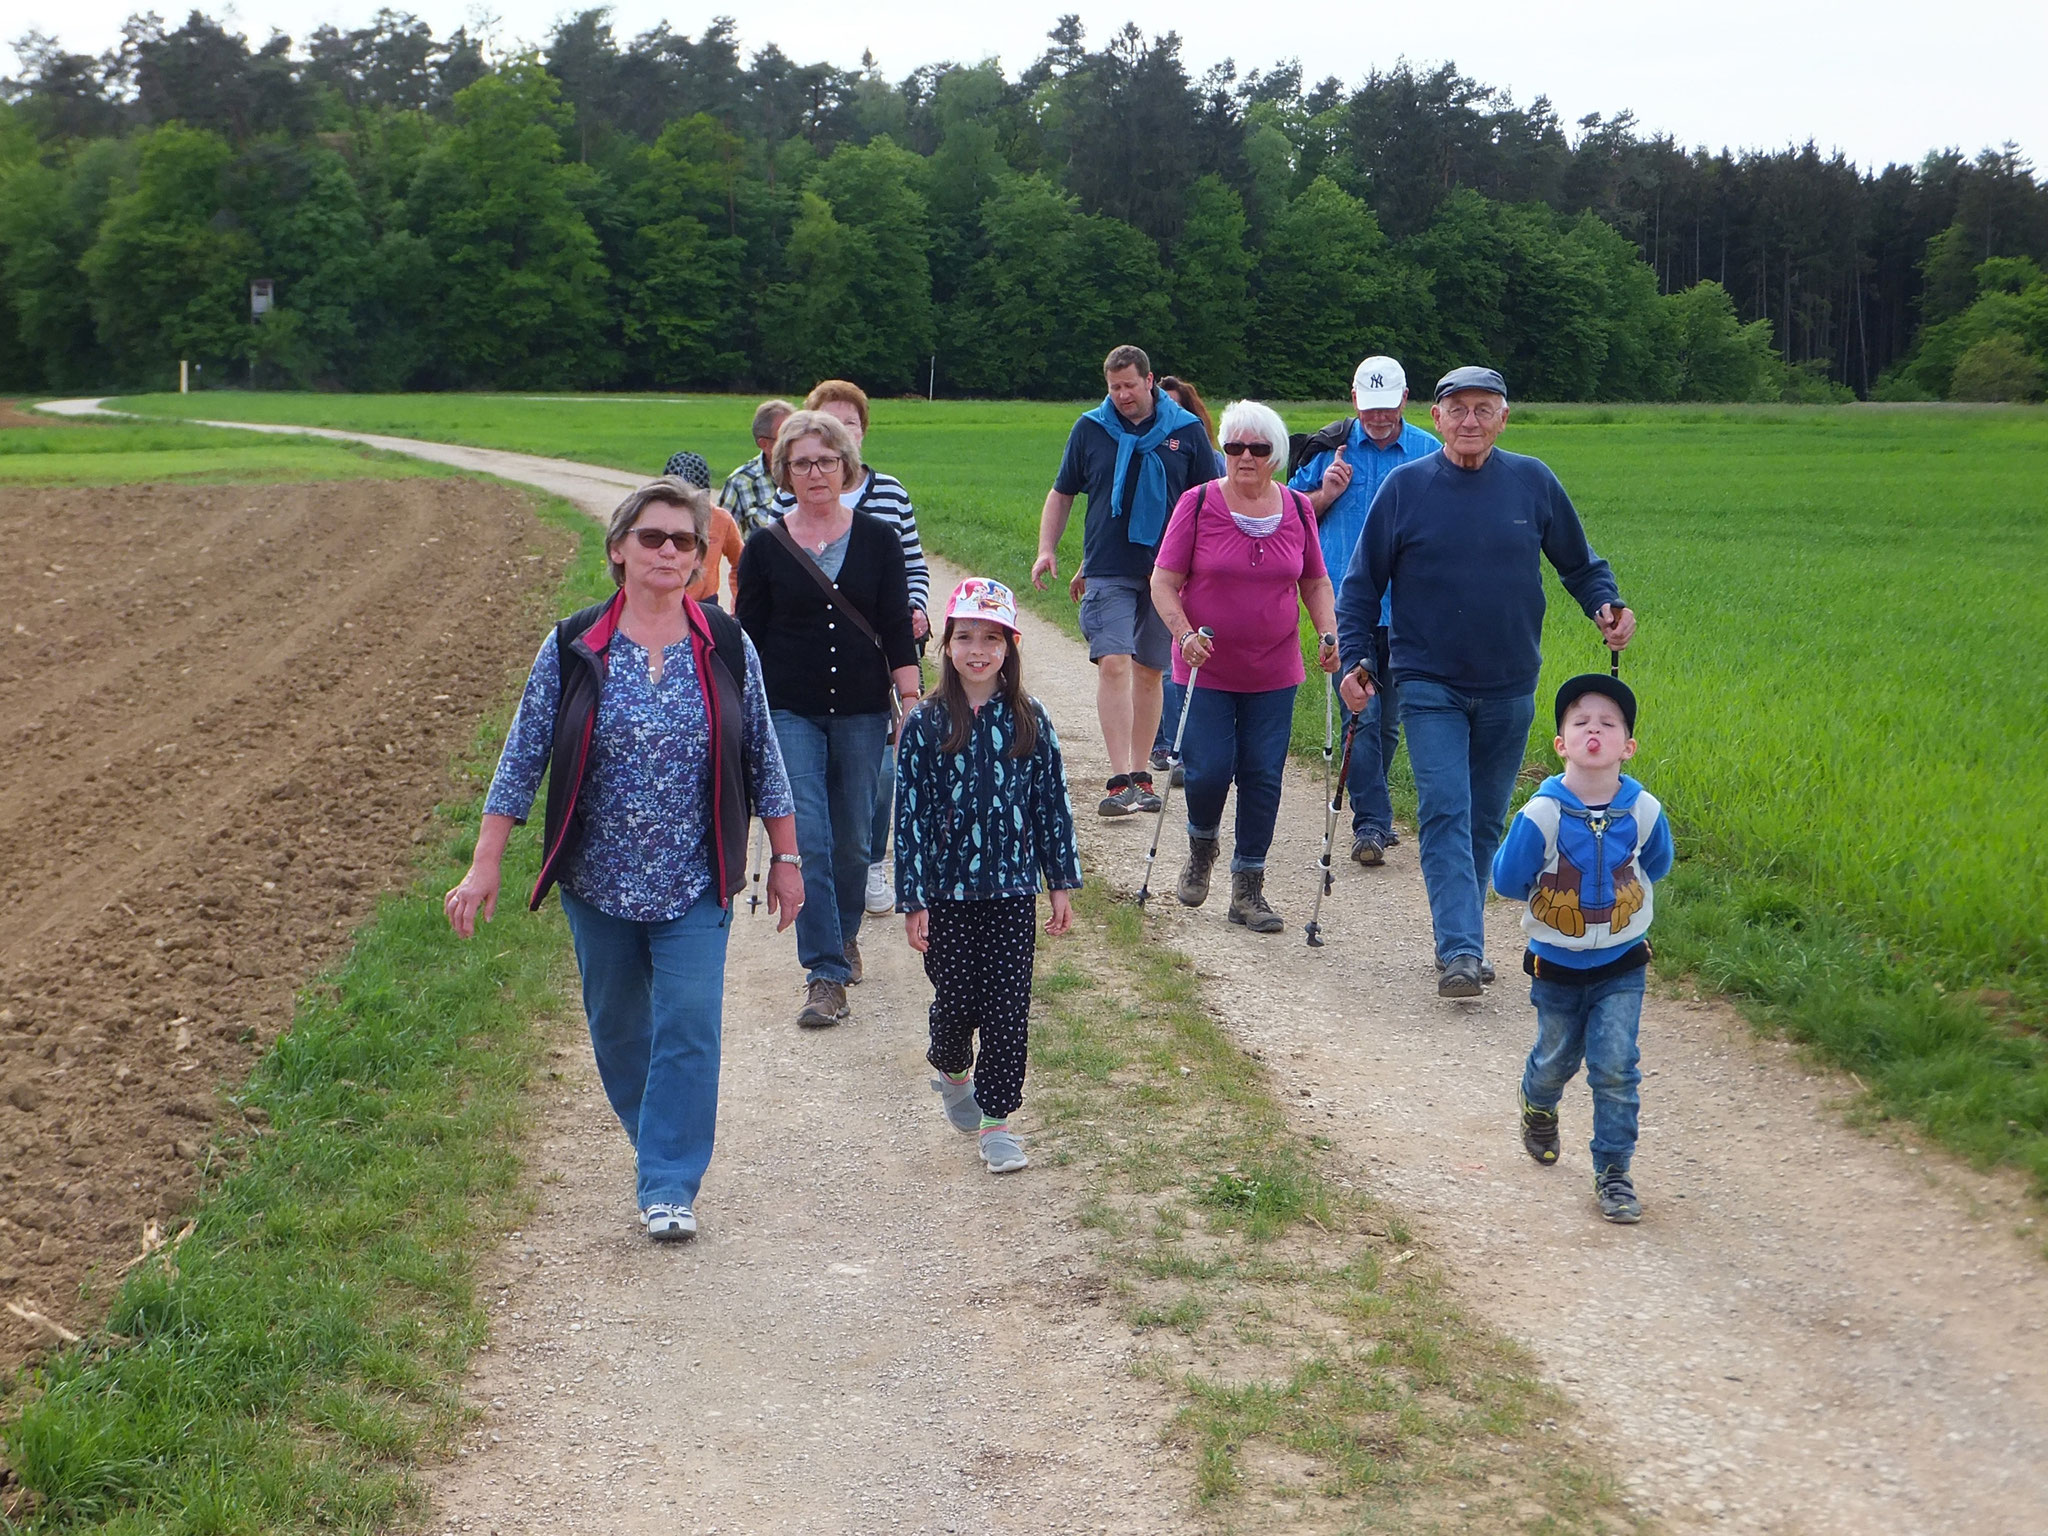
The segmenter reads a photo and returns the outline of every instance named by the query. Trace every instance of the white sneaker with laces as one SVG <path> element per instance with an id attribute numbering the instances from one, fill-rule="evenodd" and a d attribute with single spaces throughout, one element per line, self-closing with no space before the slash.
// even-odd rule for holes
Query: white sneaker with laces
<path id="1" fill-rule="evenodd" d="M 873 915 L 884 915 L 894 910 L 896 900 L 891 867 L 887 861 L 870 864 L 868 873 L 865 897 L 865 911 Z"/>
<path id="2" fill-rule="evenodd" d="M 676 1242 L 695 1236 L 699 1226 L 690 1206 L 656 1203 L 648 1207 L 644 1214 L 648 1238 L 656 1242 Z"/>

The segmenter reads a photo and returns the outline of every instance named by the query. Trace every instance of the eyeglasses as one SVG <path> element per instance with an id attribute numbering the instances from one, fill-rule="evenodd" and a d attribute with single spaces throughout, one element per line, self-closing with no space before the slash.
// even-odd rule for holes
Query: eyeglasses
<path id="1" fill-rule="evenodd" d="M 633 528 L 632 533 L 641 547 L 650 550 L 658 550 L 666 543 L 672 542 L 679 553 L 695 550 L 701 554 L 706 542 L 692 529 L 666 530 L 651 527 Z"/>
<path id="2" fill-rule="evenodd" d="M 791 474 L 807 476 L 813 474 L 835 475 L 841 470 L 844 460 L 840 455 L 827 454 L 811 458 L 792 459 L 787 463 Z"/>
<path id="3" fill-rule="evenodd" d="M 1459 423 L 1469 419 L 1481 425 L 1489 425 L 1501 414 L 1500 407 L 1485 404 L 1467 407 L 1444 404 L 1437 408 L 1446 420 Z"/>
<path id="4" fill-rule="evenodd" d="M 1253 442 L 1234 441 L 1223 444 L 1223 451 L 1227 457 L 1235 458 L 1247 454 L 1257 460 L 1264 460 L 1271 456 L 1273 449 L 1271 444 L 1264 442 Z"/>

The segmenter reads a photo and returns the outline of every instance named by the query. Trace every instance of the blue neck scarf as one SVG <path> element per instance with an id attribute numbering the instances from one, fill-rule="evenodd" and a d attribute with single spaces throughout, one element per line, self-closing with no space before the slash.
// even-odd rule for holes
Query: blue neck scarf
<path id="1" fill-rule="evenodd" d="M 1169 511 L 1165 468 L 1155 451 L 1168 437 L 1190 425 L 1198 424 L 1198 418 L 1154 388 L 1155 415 L 1150 429 L 1141 434 L 1135 431 L 1107 395 L 1101 405 L 1085 415 L 1109 433 L 1118 450 L 1111 492 L 1112 518 L 1126 515 L 1125 487 L 1134 456 L 1138 458 L 1136 487 L 1128 508 L 1130 523 L 1127 533 L 1130 543 L 1155 547 L 1163 532 Z"/>

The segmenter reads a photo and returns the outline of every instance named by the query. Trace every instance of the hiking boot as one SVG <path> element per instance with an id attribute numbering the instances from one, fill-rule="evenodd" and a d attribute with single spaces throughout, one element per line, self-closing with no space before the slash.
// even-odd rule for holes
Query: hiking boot
<path id="1" fill-rule="evenodd" d="M 1488 962 L 1482 958 L 1477 961 L 1479 979 L 1483 985 L 1492 985 L 1496 979 L 1496 973 L 1494 967 Z M 1446 963 L 1440 959 L 1436 961 L 1436 969 L 1440 975 L 1446 971 Z"/>
<path id="2" fill-rule="evenodd" d="M 1284 923 L 1281 917 L 1267 902 L 1263 894 L 1263 870 L 1232 871 L 1232 891 L 1228 914 L 1230 923 L 1242 925 L 1256 933 L 1276 933 L 1283 930 Z"/>
<path id="3" fill-rule="evenodd" d="M 981 1113 L 974 1095 L 974 1085 L 971 1078 L 958 1084 L 953 1083 L 943 1076 L 931 1080 L 931 1087 L 940 1094 L 947 1119 L 958 1130 L 972 1135 L 979 1129 Z"/>
<path id="4" fill-rule="evenodd" d="M 864 968 L 858 941 L 847 942 L 843 952 L 844 958 L 849 968 L 848 985 L 859 984 L 864 978 Z"/>
<path id="5" fill-rule="evenodd" d="M 796 1020 L 798 1028 L 817 1029 L 831 1027 L 849 1016 L 850 1010 L 847 1004 L 845 986 L 841 983 L 823 978 L 813 978 L 807 984 L 805 1003 Z"/>
<path id="6" fill-rule="evenodd" d="M 1005 1123 L 980 1129 L 979 1144 L 980 1155 L 992 1175 L 1019 1171 L 1028 1165 L 1028 1159 L 1020 1141 Z"/>
<path id="7" fill-rule="evenodd" d="M 1136 814 L 1138 810 L 1138 793 L 1128 775 L 1118 775 L 1107 781 L 1107 794 L 1098 802 L 1098 816 L 1105 818 L 1120 818 Z"/>
<path id="8" fill-rule="evenodd" d="M 1219 837 L 1189 837 L 1189 858 L 1180 876 L 1176 894 L 1181 903 L 1190 907 L 1199 907 L 1205 902 L 1209 889 L 1212 869 L 1219 849 Z"/>
<path id="9" fill-rule="evenodd" d="M 864 897 L 864 909 L 870 915 L 886 915 L 895 909 L 895 889 L 889 864 L 884 861 L 870 864 Z"/>
<path id="10" fill-rule="evenodd" d="M 1484 991 L 1478 957 L 1462 955 L 1452 958 L 1441 970 L 1438 986 L 1438 995 L 1443 998 L 1466 999 L 1480 997 Z"/>
<path id="11" fill-rule="evenodd" d="M 1559 1119 L 1555 1110 L 1541 1110 L 1522 1098 L 1520 1116 L 1522 1144 L 1530 1156 L 1539 1164 L 1549 1166 L 1556 1163 L 1560 1152 Z"/>
<path id="12" fill-rule="evenodd" d="M 1384 865 L 1384 851 L 1387 841 L 1385 835 L 1372 829 L 1368 829 L 1355 835 L 1350 857 L 1354 863 L 1367 867 L 1378 867 Z"/>
<path id="13" fill-rule="evenodd" d="M 1134 808 L 1140 814 L 1155 814 L 1162 809 L 1161 797 L 1154 791 L 1152 778 L 1149 772 L 1137 772 L 1130 776 L 1134 797 Z"/>
<path id="14" fill-rule="evenodd" d="M 648 1207 L 644 1213 L 644 1224 L 648 1236 L 652 1241 L 665 1243 L 681 1241 L 695 1236 L 698 1230 L 698 1223 L 691 1208 L 687 1205 L 656 1203 Z"/>
<path id="15" fill-rule="evenodd" d="M 1613 1164 L 1598 1171 L 1594 1180 L 1594 1189 L 1602 1217 L 1608 1221 L 1620 1224 L 1633 1224 L 1640 1220 L 1642 1210 L 1628 1169 Z"/>

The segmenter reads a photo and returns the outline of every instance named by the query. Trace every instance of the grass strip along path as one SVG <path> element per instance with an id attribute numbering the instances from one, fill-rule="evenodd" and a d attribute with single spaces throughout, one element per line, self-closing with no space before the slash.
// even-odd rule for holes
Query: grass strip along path
<path id="1" fill-rule="evenodd" d="M 293 1024 L 229 1100 L 240 1115 L 206 1147 L 206 1186 L 187 1227 L 125 1277 L 103 1328 L 10 1384 L 0 1402 L 0 1442 L 12 1475 L 0 1529 L 32 1533 L 377 1530 L 414 1523 L 426 1512 L 414 1467 L 451 1450 L 467 1417 L 455 1382 L 488 1328 L 473 1286 L 478 1255 L 528 1213 L 520 1150 L 543 1041 L 575 983 L 560 915 L 513 916 L 470 945 L 450 937 L 435 899 L 467 863 L 480 793 L 506 720 L 484 721 L 461 774 L 472 796 L 441 813 L 442 836 L 410 890 L 385 898 L 344 962 L 305 989 Z M 1400 1221 L 1355 1193 L 1321 1147 L 1288 1128 L 1262 1070 L 1201 1009 L 1190 972 L 1159 951 L 1139 952 L 1134 914 L 1095 895 L 1083 907 L 1084 942 L 1041 973 L 1044 1160 L 1078 1171 L 1088 1192 L 1074 1219 L 1100 1234 L 1104 1282 L 1130 1328 L 1161 1340 L 1143 1370 L 1184 1403 L 1172 1433 L 1187 1449 L 1198 1502 L 1227 1527 L 1250 1508 L 1288 1507 L 1315 1528 L 1496 1529 L 1508 1522 L 1555 1530 L 1611 1530 L 1632 1524 L 1593 1451 L 1558 1431 L 1575 1417 L 1515 1349 L 1460 1316 Z M 556 502 L 541 515 L 578 535 L 582 549 L 557 600 L 567 608 L 605 590 L 595 524 Z M 533 837 L 515 838 L 506 889 L 533 877 Z M 347 463 L 350 450 L 313 444 L 304 453 Z M 227 478 L 262 478 L 255 465 L 224 462 Z"/>
<path id="2" fill-rule="evenodd" d="M 2048 714 L 2048 415 L 2037 409 L 1633 408 L 1519 406 L 1504 446 L 1545 458 L 1562 476 L 1645 625 L 1623 668 L 1644 703 L 1642 772 L 1673 812 L 1681 853 L 1657 921 L 1661 972 L 1737 998 L 1753 1020 L 1815 1047 L 1870 1088 L 1869 1113 L 1913 1119 L 1979 1164 L 2009 1163 L 2048 1192 L 2048 952 L 2048 769 L 2038 753 Z M 377 431 L 578 457 L 650 474 L 677 448 L 694 448 L 722 468 L 749 455 L 750 398 L 215 395 L 140 397 L 127 408 Z M 917 498 L 928 543 L 962 564 L 1012 582 L 1038 611 L 1073 630 L 1065 592 L 1027 590 L 1039 508 L 1077 407 L 1060 404 L 877 401 L 870 450 Z M 1553 582 L 1544 686 L 1604 660 L 1588 627 Z M 1297 714 L 1297 746 L 1320 746 L 1321 705 L 1306 689 Z M 1342 414 L 1324 402 L 1285 408 L 1297 430 Z M 1553 765 L 1540 720 L 1529 749 L 1532 774 Z M 1062 575 L 1078 560 L 1078 533 L 1069 533 Z"/>

